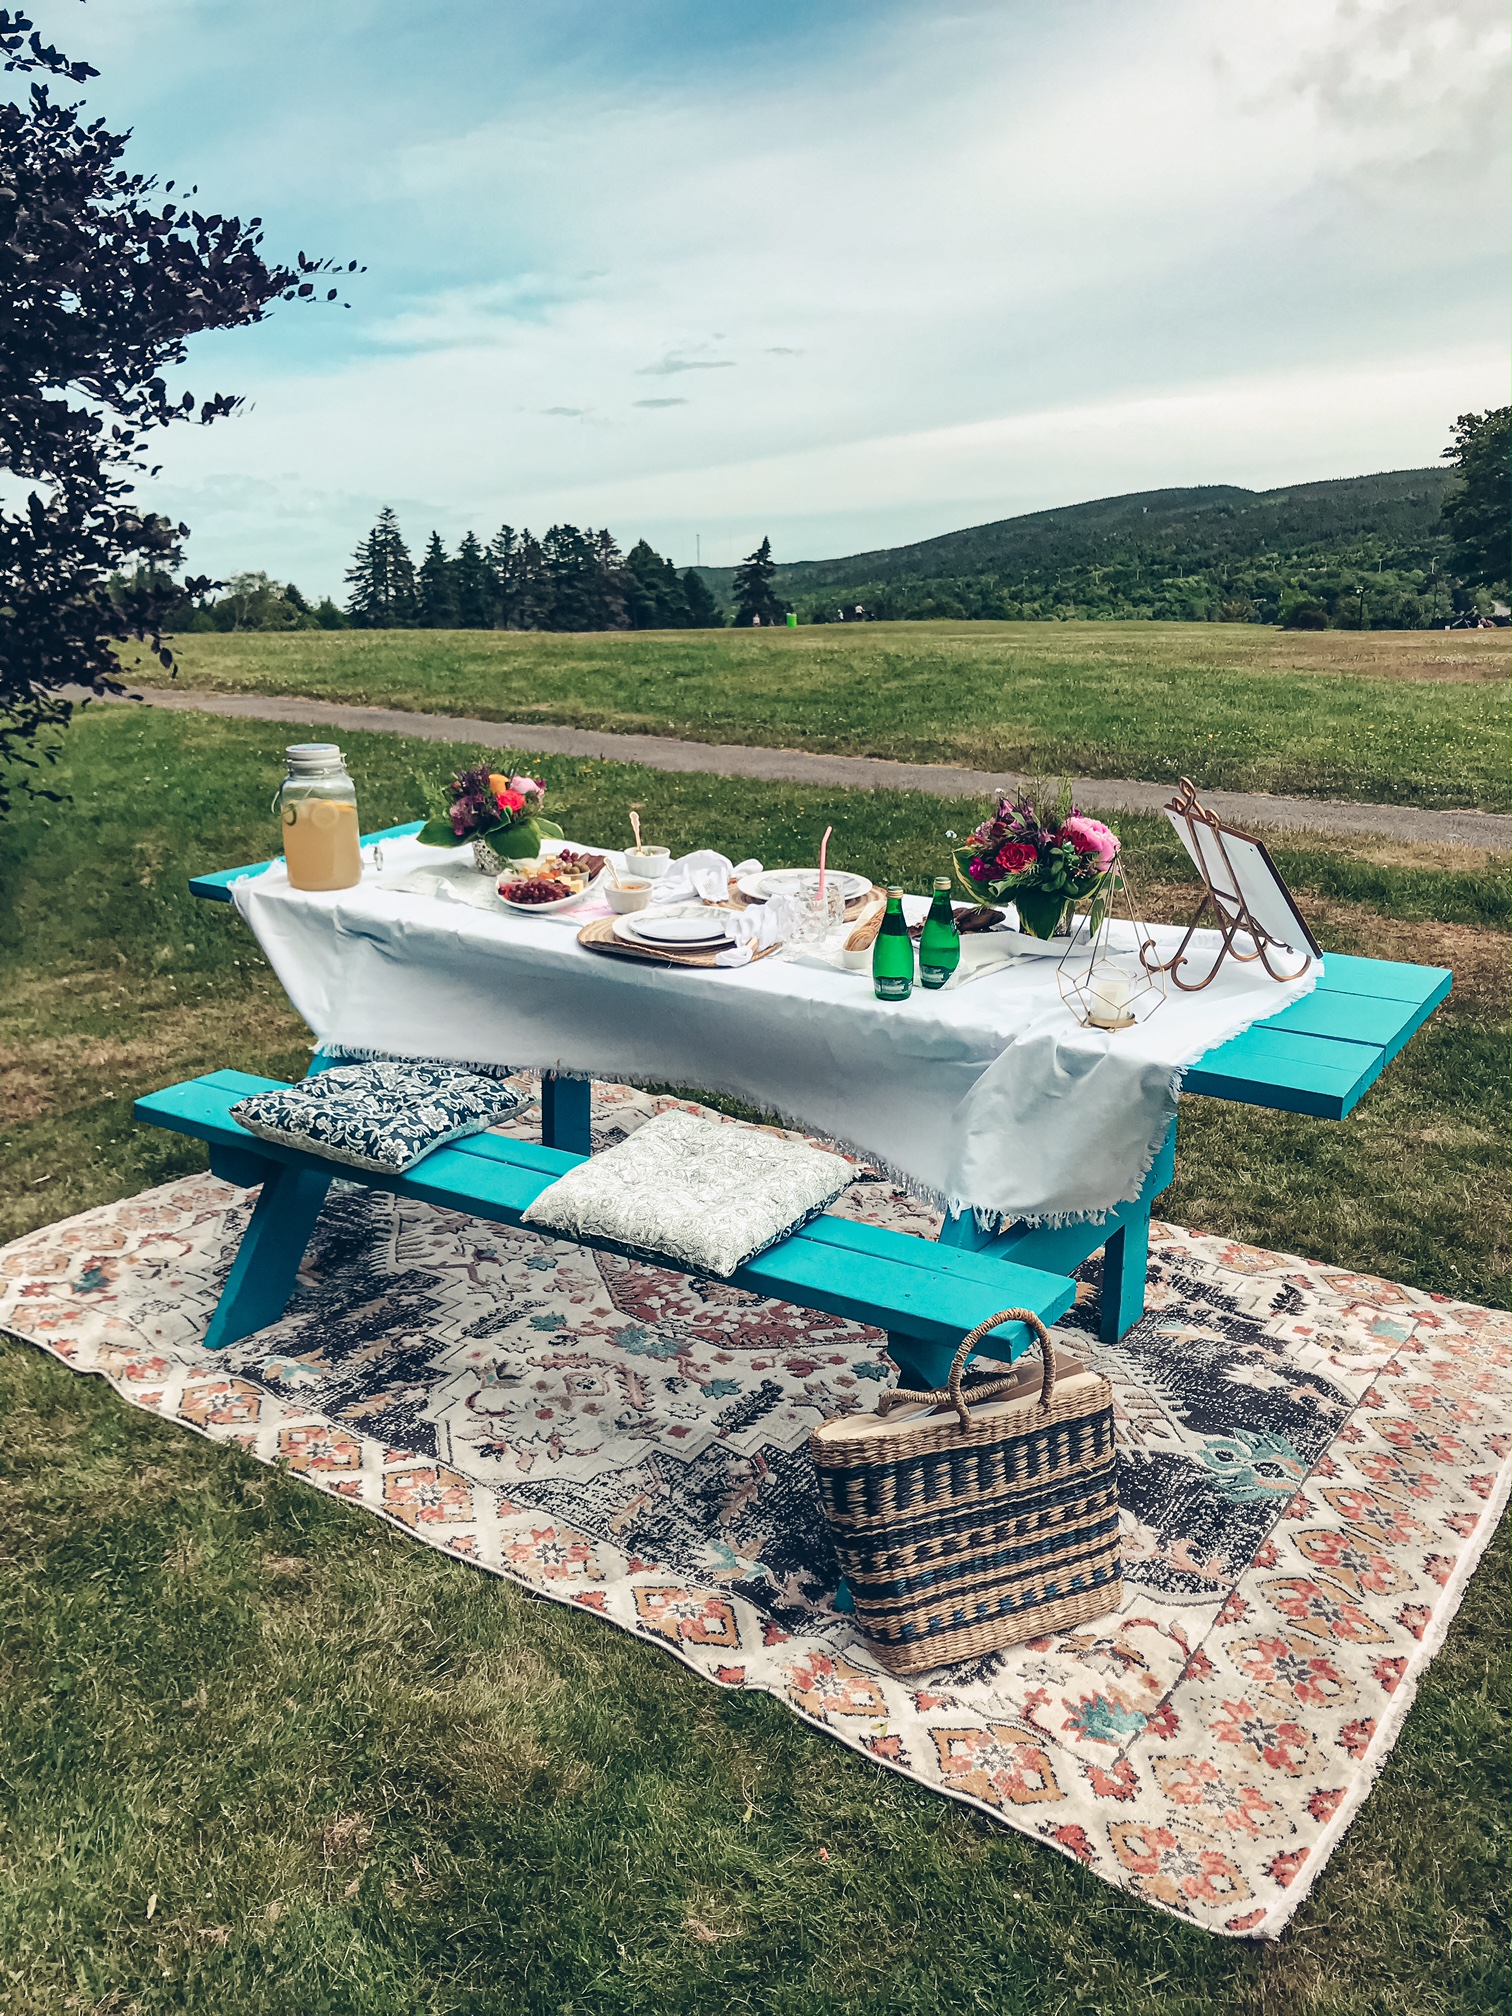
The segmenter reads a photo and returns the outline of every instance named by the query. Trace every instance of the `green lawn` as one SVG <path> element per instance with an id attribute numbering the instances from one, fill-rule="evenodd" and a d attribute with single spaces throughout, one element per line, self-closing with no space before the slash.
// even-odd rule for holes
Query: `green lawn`
<path id="1" fill-rule="evenodd" d="M 0 1349 L 0 2013 L 191 2011 L 193 2016 L 515 2016 L 706 2016 L 953 2016 L 978 2009 L 1052 2016 L 1467 2016 L 1505 2005 L 1505 1549 L 1484 1563 L 1377 1787 L 1285 1941 L 1264 1950 L 1209 1938 L 1111 1891 L 1060 1858 L 825 1741 L 770 1700 L 710 1689 L 650 1647 L 451 1562 L 239 1455 L 177 1433 L 16 1342 Z M 0 831 L 0 1200 L 5 1236 L 201 1165 L 196 1146 L 129 1123 L 133 1093 L 207 1068 L 300 1071 L 305 1037 L 233 911 L 187 898 L 186 873 L 265 855 L 281 731 L 256 724 L 112 709 L 72 728 L 58 776 L 72 804 L 28 807 Z M 1506 932 L 1503 875 L 1473 858 L 1311 847 L 1283 860 L 1328 946 L 1453 960 L 1463 984 L 1346 1124 L 1336 1125 L 1188 1100 L 1169 1217 L 1497 1304 L 1505 1299 Z M 627 799 L 674 846 L 704 839 L 778 863 L 807 859 L 831 819 L 836 859 L 921 888 L 972 808 L 898 794 L 817 792 L 542 758 L 555 810 L 587 837 L 615 838 Z M 343 736 L 370 829 L 413 814 L 417 772 L 468 754 L 377 736 Z M 1119 825 L 1162 908 L 1191 900 L 1173 839 L 1154 821 Z"/>
<path id="2" fill-rule="evenodd" d="M 502 720 L 531 721 L 1032 771 L 1174 782 L 1189 773 L 1201 786 L 1493 810 L 1507 808 L 1507 640 L 1504 632 L 1289 634 L 1249 625 L 1113 623 L 903 623 L 781 631 L 552 634 L 414 631 L 186 636 L 178 641 L 182 684 L 192 689 L 257 690 Z M 143 678 L 165 679 L 155 662 L 126 654 Z"/>

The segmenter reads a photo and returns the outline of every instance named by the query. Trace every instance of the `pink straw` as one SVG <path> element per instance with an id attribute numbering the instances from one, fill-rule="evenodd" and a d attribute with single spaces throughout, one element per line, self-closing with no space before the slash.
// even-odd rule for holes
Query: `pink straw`
<path id="1" fill-rule="evenodd" d="M 827 846 L 833 830 L 831 825 L 826 830 L 821 842 L 819 853 L 819 874 L 818 893 L 821 903 L 824 899 L 826 887 L 826 862 Z"/>

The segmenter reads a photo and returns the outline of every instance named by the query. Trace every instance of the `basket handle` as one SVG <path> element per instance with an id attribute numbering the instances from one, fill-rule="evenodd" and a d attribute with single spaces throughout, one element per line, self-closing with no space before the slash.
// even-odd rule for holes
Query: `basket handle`
<path id="1" fill-rule="evenodd" d="M 975 1327 L 962 1340 L 955 1353 L 946 1387 L 923 1393 L 899 1388 L 879 1396 L 876 1410 L 884 1416 L 895 1406 L 929 1401 L 941 1406 L 948 1402 L 956 1412 L 963 1433 L 972 1420 L 967 1399 L 961 1388 L 966 1359 L 983 1338 L 1006 1320 L 1022 1321 L 1036 1336 L 1044 1360 L 1040 1407 L 1049 1407 L 1056 1382 L 1054 1354 L 1047 1328 L 1035 1312 L 1021 1307 L 998 1312 Z M 1015 1376 L 978 1386 L 970 1397 L 978 1401 L 989 1400 L 1017 1383 Z"/>

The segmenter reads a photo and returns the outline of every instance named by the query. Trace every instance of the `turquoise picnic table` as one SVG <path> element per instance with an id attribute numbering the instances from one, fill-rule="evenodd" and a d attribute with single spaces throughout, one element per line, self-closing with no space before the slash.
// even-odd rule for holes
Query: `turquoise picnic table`
<path id="1" fill-rule="evenodd" d="M 1452 989 L 1452 972 L 1443 968 L 1329 953 L 1316 990 L 1206 1054 L 1184 1074 L 1185 1092 L 1341 1122 Z M 1138 1198 L 1100 1221 L 1052 1227 L 1021 1225 L 985 1232 L 970 1212 L 945 1220 L 939 1243 L 960 1255 L 1006 1263 L 1003 1300 L 1032 1304 L 1047 1322 L 1070 1305 L 1073 1273 L 1101 1247 L 1104 1253 L 1099 1331 L 1107 1342 L 1121 1337 L 1143 1313 L 1151 1210 L 1174 1176 L 1176 1127 L 1173 1123 Z M 541 1102 L 543 1147 L 576 1157 L 590 1153 L 588 1080 L 544 1075 Z M 190 892 L 205 900 L 231 901 L 231 885 L 274 864 L 263 862 L 192 877 Z M 167 1092 L 138 1103 L 139 1118 L 211 1138 L 183 1112 L 177 1119 Z M 364 836 L 364 845 L 411 836 L 420 829 L 417 821 Z M 1049 1276 L 1069 1290 L 1031 1296 L 1032 1281 Z M 836 1248 L 828 1260 L 859 1265 L 859 1250 Z M 976 1284 L 996 1278 L 973 1265 L 962 1278 Z M 929 1368 L 914 1350 L 911 1360 L 916 1375 L 928 1379 Z M 770 1269 L 762 1276 L 769 1294 L 777 1288 Z M 905 1361 L 910 1356 L 908 1331 L 900 1340 Z M 955 1317 L 937 1327 L 943 1340 Z M 439 1150 L 421 1169 L 452 1151 Z"/>

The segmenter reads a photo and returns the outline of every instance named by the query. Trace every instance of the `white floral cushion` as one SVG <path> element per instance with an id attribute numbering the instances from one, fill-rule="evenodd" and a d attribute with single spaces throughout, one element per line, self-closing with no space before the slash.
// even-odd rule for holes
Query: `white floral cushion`
<path id="1" fill-rule="evenodd" d="M 484 1130 L 519 1109 L 527 1096 L 497 1078 L 483 1076 L 462 1067 L 397 1060 L 330 1068 L 286 1088 L 254 1095 L 232 1107 L 231 1116 L 259 1137 L 383 1175 L 401 1174 L 438 1146 Z"/>
<path id="2" fill-rule="evenodd" d="M 523 1214 L 523 1223 L 569 1237 L 605 1240 L 636 1254 L 668 1260 L 689 1271 L 725 1276 L 798 1228 L 836 1199 L 853 1179 L 854 1169 L 843 1157 L 758 1130 L 704 1120 L 670 1110 L 645 1123 L 622 1144 L 582 1162 L 544 1190 Z"/>

